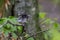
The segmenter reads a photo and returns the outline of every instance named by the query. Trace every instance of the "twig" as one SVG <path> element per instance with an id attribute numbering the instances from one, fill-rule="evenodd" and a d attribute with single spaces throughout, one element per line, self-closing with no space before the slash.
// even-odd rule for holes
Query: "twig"
<path id="1" fill-rule="evenodd" d="M 41 31 L 40 31 L 34 34 L 27 38 L 27 39 L 36 35 L 42 32 L 45 32 L 49 30 L 49 29 Z"/>

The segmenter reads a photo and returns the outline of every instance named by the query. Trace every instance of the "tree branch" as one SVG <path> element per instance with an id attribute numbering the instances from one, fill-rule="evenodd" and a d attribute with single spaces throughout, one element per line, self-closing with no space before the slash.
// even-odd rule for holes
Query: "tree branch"
<path id="1" fill-rule="evenodd" d="M 34 34 L 27 38 L 27 39 L 36 35 L 42 32 L 45 32 L 49 30 L 49 29 L 41 31 L 40 31 Z M 29 32 L 29 34 L 30 34 L 30 33 Z"/>

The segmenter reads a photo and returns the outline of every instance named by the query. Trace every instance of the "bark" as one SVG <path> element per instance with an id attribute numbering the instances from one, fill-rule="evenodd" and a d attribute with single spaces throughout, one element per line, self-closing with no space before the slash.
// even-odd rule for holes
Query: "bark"
<path id="1" fill-rule="evenodd" d="M 36 10 L 35 9 L 35 14 L 34 18 L 35 22 L 36 32 L 42 31 L 39 23 L 40 19 L 39 21 L 39 6 L 38 2 L 39 4 L 38 0 L 35 0 L 35 4 L 34 2 L 35 6 Z M 40 33 L 36 35 L 36 40 L 45 40 L 44 37 L 43 32 Z"/>
<path id="2" fill-rule="evenodd" d="M 28 14 L 30 15 L 29 19 L 28 20 L 27 32 L 30 33 L 30 35 L 34 35 L 36 33 L 40 31 L 42 31 L 40 27 L 40 24 L 39 24 L 39 8 L 38 8 L 38 0 L 34 0 L 32 1 L 32 0 L 29 0 L 29 2 L 31 3 L 30 7 L 29 8 L 27 8 L 28 7 L 28 4 L 26 8 L 27 8 L 27 11 L 26 12 L 28 12 Z M 40 33 L 36 35 L 35 38 L 36 40 L 44 40 L 44 36 L 43 36 L 43 33 Z M 26 1 L 28 2 L 27 0 Z M 29 3 L 28 3 L 29 4 Z M 34 36 L 33 37 L 34 37 Z"/>
<path id="3" fill-rule="evenodd" d="M 21 20 L 21 16 L 23 14 L 25 14 L 29 17 L 25 19 L 27 20 L 25 26 L 24 27 L 26 31 L 26 33 L 31 34 L 29 35 L 33 35 L 37 32 L 42 30 L 41 29 L 39 25 L 40 25 L 39 22 L 39 14 L 38 1 L 36 0 L 20 0 L 16 1 L 14 9 L 14 13 L 16 17 L 18 17 L 19 20 Z M 40 33 L 35 36 L 32 37 L 35 37 L 36 40 L 44 40 L 43 35 L 43 33 Z M 23 21 L 19 21 L 21 22 Z M 24 20 L 24 19 L 23 18 L 23 20 Z"/>

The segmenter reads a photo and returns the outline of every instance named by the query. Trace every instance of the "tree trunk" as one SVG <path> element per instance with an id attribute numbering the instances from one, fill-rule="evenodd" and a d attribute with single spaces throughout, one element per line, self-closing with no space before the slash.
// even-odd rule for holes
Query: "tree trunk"
<path id="1" fill-rule="evenodd" d="M 26 5 L 26 11 L 27 9 L 26 13 L 27 11 L 30 16 L 28 20 L 27 32 L 31 34 L 30 35 L 34 35 L 36 33 L 40 31 L 42 31 L 40 27 L 39 20 L 39 11 L 38 4 L 38 0 L 32 0 L 34 1 L 30 0 L 26 0 L 26 3 L 30 4 L 30 6 L 28 5 Z M 38 34 L 37 34 L 35 38 L 37 39 L 35 40 L 44 40 L 43 32 Z M 28 9 L 28 7 L 29 7 L 29 8 Z M 33 37 L 34 37 L 35 36 L 33 36 Z"/>
<path id="2" fill-rule="evenodd" d="M 42 31 L 39 23 L 40 19 L 39 21 L 39 6 L 38 2 L 39 4 L 38 0 L 35 0 L 35 3 L 34 3 L 36 10 L 35 9 L 35 14 L 34 18 L 35 22 L 36 32 L 38 32 Z M 36 40 L 45 40 L 44 37 L 43 32 L 39 33 L 36 35 Z"/>
<path id="3" fill-rule="evenodd" d="M 15 5 L 14 10 L 15 15 L 20 19 L 18 20 L 21 20 L 20 15 L 24 14 L 28 15 L 27 23 L 27 27 L 25 24 L 24 28 L 26 29 L 26 33 L 27 33 L 31 35 L 33 35 L 39 31 L 41 31 L 41 29 L 39 25 L 40 25 L 39 22 L 39 11 L 38 4 L 38 0 L 18 0 L 20 1 L 16 1 Z M 32 37 L 35 37 L 36 40 L 44 40 L 43 33 L 40 33 L 35 36 Z"/>

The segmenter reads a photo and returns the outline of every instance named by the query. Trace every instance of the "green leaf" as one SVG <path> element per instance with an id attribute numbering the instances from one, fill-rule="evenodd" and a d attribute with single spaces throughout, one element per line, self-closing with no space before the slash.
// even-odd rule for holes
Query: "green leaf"
<path id="1" fill-rule="evenodd" d="M 10 24 L 6 24 L 6 26 L 5 24 L 3 28 L 7 30 L 10 30 L 11 28 Z"/>
<path id="2" fill-rule="evenodd" d="M 15 18 L 13 16 L 9 16 L 10 19 Z"/>
<path id="3" fill-rule="evenodd" d="M 43 23 L 48 24 L 51 22 L 51 19 L 47 19 L 45 20 L 40 24 L 45 24 Z"/>
<path id="4" fill-rule="evenodd" d="M 17 35 L 14 33 L 12 33 L 12 37 L 15 38 L 17 38 Z"/>
<path id="5" fill-rule="evenodd" d="M 16 18 L 11 18 L 13 19 L 9 19 L 10 22 L 15 24 L 19 24 L 18 23 Z"/>
<path id="6" fill-rule="evenodd" d="M 0 19 L 0 24 L 2 24 L 3 23 L 5 19 L 1 18 L 3 19 Z"/>
<path id="7" fill-rule="evenodd" d="M 5 36 L 8 36 L 9 31 L 7 30 L 5 31 L 4 32 Z"/>
<path id="8" fill-rule="evenodd" d="M 44 33 L 45 40 L 48 40 L 48 34 L 46 33 Z"/>
<path id="9" fill-rule="evenodd" d="M 18 26 L 17 29 L 20 31 L 22 31 L 23 27 L 22 26 Z"/>
<path id="10" fill-rule="evenodd" d="M 35 38 L 31 37 L 26 40 L 35 40 L 33 39 Z"/>
<path id="11" fill-rule="evenodd" d="M 45 12 L 40 12 L 39 15 L 40 18 L 45 18 L 46 14 Z"/>
<path id="12" fill-rule="evenodd" d="M 29 34 L 24 34 L 26 35 L 23 37 L 27 38 L 31 36 Z"/>
<path id="13" fill-rule="evenodd" d="M 53 25 L 54 28 L 58 28 L 59 26 L 59 24 L 55 22 Z"/>
<path id="14" fill-rule="evenodd" d="M 11 26 L 11 31 L 13 32 L 17 30 L 16 26 Z"/>

